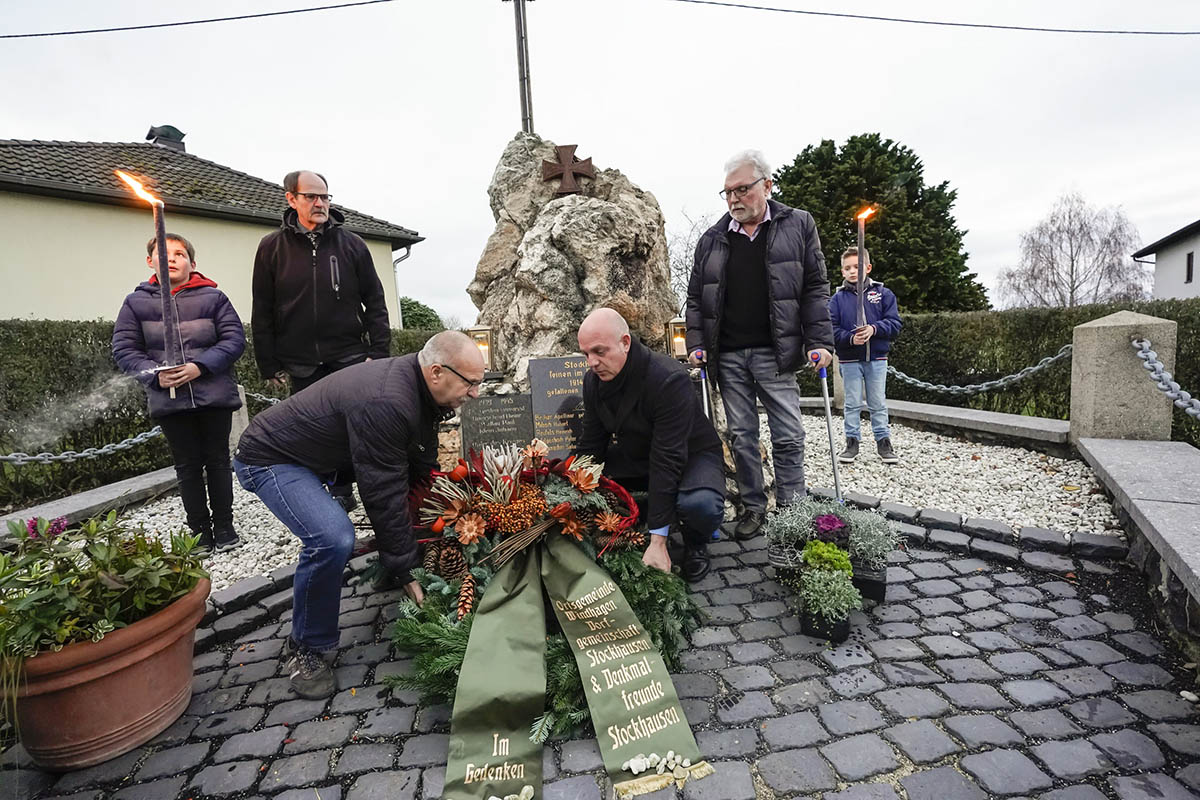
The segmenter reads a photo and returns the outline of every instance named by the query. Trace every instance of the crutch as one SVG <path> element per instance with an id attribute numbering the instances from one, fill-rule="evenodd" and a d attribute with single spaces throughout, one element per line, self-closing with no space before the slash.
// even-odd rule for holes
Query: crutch
<path id="1" fill-rule="evenodd" d="M 706 417 L 711 419 L 709 391 L 707 383 L 707 376 L 706 361 L 700 361 L 700 366 L 702 385 L 702 400 L 703 410 Z M 698 350 L 692 355 L 699 360 L 702 351 Z"/>
<path id="2" fill-rule="evenodd" d="M 840 483 L 833 428 L 831 406 L 827 383 L 827 369 L 819 366 L 818 370 L 824 405 L 825 415 L 830 446 L 830 453 L 835 489 L 835 495 L 838 503 L 844 504 Z M 811 353 L 811 358 L 815 366 L 820 357 L 817 353 Z"/>

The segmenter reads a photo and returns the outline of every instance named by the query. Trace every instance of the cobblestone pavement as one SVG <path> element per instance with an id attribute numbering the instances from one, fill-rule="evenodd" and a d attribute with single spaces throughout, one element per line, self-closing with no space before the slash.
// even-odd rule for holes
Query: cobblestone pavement
<path id="1" fill-rule="evenodd" d="M 1195 686 L 1176 646 L 1155 629 L 1148 601 L 1129 568 L 1044 552 L 1025 559 L 1043 571 L 930 546 L 921 527 L 907 526 L 908 549 L 892 553 L 887 601 L 854 616 L 852 638 L 840 648 L 799 634 L 799 620 L 767 561 L 763 541 L 714 543 L 714 571 L 693 589 L 710 616 L 683 656 L 684 670 L 674 680 L 702 752 L 717 767 L 715 776 L 652 795 L 653 800 L 743 800 L 781 798 L 950 800 L 992 797 L 1037 797 L 1046 800 L 1192 798 L 1200 787 L 1200 726 L 1195 707 L 1178 693 Z M 0 772 L 2 799 L 29 797 L 116 800 L 229 797 L 283 800 L 408 800 L 440 797 L 447 748 L 449 712 L 445 706 L 421 707 L 410 693 L 392 693 L 380 681 L 410 667 L 393 654 L 385 637 L 398 593 L 374 594 L 364 584 L 345 588 L 336 665 L 338 691 L 331 700 L 306 701 L 290 694 L 278 657 L 290 614 L 290 591 L 263 597 L 236 622 L 212 627 L 230 640 L 196 656 L 195 697 L 182 719 L 148 746 L 97 767 L 54 777 L 27 768 Z M 544 799 L 597 800 L 611 796 L 594 738 L 555 743 L 546 749 Z M 932 537 L 949 548 L 966 545 L 950 536 Z"/>

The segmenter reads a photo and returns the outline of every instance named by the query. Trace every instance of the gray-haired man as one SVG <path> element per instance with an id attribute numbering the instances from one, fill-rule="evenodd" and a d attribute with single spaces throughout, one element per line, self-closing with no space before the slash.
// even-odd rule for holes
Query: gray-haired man
<path id="1" fill-rule="evenodd" d="M 766 409 L 774 456 L 777 506 L 804 498 L 804 437 L 795 372 L 816 355 L 818 367 L 830 364 L 834 341 L 828 308 L 830 288 L 816 225 L 810 213 L 771 200 L 771 170 L 760 152 L 751 150 L 738 154 L 726 163 L 723 196 L 730 211 L 701 236 L 697 246 L 687 297 L 687 344 L 693 365 L 706 360 L 721 391 L 730 433 L 743 509 L 733 535 L 745 540 L 759 533 L 767 507 L 759 445 L 758 399 Z"/>

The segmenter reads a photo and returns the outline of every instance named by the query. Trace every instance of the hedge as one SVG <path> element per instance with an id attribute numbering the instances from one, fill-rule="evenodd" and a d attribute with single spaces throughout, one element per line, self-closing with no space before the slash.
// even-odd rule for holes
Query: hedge
<path id="1" fill-rule="evenodd" d="M 112 322 L 0 320 L 0 453 L 81 450 L 123 440 L 154 426 L 146 413 L 145 397 L 137 382 L 120 376 L 111 357 Z M 22 465 L 0 464 L 0 514 L 172 465 L 165 439 L 159 438 L 114 454 L 67 463 Z M 237 379 L 250 392 L 283 397 L 258 376 L 248 329 L 247 350 L 235 367 Z M 391 352 L 398 355 L 417 351 L 434 332 L 407 329 L 392 331 Z M 265 407 L 262 401 L 247 399 L 251 415 Z"/>
<path id="2" fill-rule="evenodd" d="M 116 378 L 109 350 L 112 322 L 0 321 L 0 452 L 81 449 L 124 439 L 150 427 L 142 393 L 133 381 Z M 1085 306 L 1067 309 L 1020 309 L 1007 311 L 905 315 L 903 332 L 892 348 L 891 365 L 902 372 L 934 384 L 973 384 L 1015 373 L 1072 341 L 1073 326 L 1125 309 L 1178 322 L 1175 378 L 1183 388 L 1200 396 L 1200 299 Z M 66 464 L 21 466 L 0 464 L 0 513 L 171 465 L 165 442 L 160 439 L 117 454 Z M 1066 359 L 1006 390 L 961 398 L 908 387 L 893 378 L 888 382 L 889 398 L 1063 419 L 1070 415 L 1070 365 Z M 277 394 L 258 377 L 250 348 L 237 365 L 237 377 L 250 392 Z M 1178 410 L 1174 413 L 1172 438 L 1200 447 L 1200 422 Z M 433 331 L 393 331 L 392 353 L 401 354 L 418 350 Z M 71 430 L 57 440 L 30 443 L 24 439 L 34 423 Z M 813 371 L 801 372 L 802 393 L 811 396 L 821 394 Z M 263 407 L 261 401 L 249 400 L 251 415 Z"/>

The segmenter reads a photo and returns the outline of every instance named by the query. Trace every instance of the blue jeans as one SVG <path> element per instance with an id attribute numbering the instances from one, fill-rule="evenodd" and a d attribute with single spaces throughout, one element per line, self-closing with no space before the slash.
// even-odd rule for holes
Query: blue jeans
<path id="1" fill-rule="evenodd" d="M 765 512 L 767 503 L 765 492 L 759 441 L 760 431 L 756 398 L 761 401 L 766 410 L 770 430 L 775 470 L 777 506 L 802 499 L 805 495 L 804 468 L 804 433 L 799 404 L 799 390 L 794 374 L 779 374 L 773 350 L 769 348 L 746 348 L 718 354 L 718 381 L 730 433 L 738 485 L 745 511 Z"/>
<path id="2" fill-rule="evenodd" d="M 890 437 L 888 416 L 885 395 L 887 360 L 874 360 L 867 362 L 840 362 L 840 367 L 845 390 L 844 429 L 846 438 L 861 439 L 860 419 L 865 386 L 865 402 L 869 410 L 872 430 L 876 442 Z"/>
<path id="3" fill-rule="evenodd" d="M 352 553 L 355 539 L 354 527 L 343 508 L 326 490 L 317 474 L 302 466 L 287 464 L 264 466 L 247 465 L 234 458 L 232 467 L 242 487 L 258 496 L 268 508 L 303 544 L 294 578 L 293 598 L 292 638 L 299 646 L 318 651 L 335 649 L 339 641 L 338 621 L 343 573 Z"/>
<path id="4" fill-rule="evenodd" d="M 720 492 L 707 488 L 696 489 L 678 492 L 676 504 L 678 517 L 682 530 L 682 535 L 686 544 L 692 547 L 703 546 L 710 542 L 724 519 L 724 497 Z"/>

